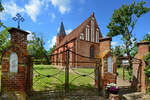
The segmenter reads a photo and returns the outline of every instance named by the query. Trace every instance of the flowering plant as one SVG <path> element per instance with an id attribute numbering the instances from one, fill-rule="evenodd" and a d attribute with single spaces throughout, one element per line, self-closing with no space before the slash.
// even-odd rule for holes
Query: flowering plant
<path id="1" fill-rule="evenodd" d="M 119 87 L 115 85 L 117 84 L 112 83 L 108 84 L 107 83 L 106 90 L 109 92 L 115 94 L 117 94 L 119 90 Z"/>

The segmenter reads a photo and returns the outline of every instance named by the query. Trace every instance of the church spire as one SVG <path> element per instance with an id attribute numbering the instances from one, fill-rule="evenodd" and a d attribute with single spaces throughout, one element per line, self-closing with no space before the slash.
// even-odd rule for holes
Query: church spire
<path id="1" fill-rule="evenodd" d="M 66 35 L 65 30 L 63 23 L 63 21 L 61 21 L 60 29 L 59 30 L 58 35 Z"/>

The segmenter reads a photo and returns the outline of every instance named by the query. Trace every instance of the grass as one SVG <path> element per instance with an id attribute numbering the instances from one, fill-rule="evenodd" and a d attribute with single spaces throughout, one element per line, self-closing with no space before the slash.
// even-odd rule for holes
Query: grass
<path id="1" fill-rule="evenodd" d="M 58 69 L 54 67 L 51 65 L 34 65 L 34 72 L 33 89 L 38 91 L 39 90 L 43 90 L 48 89 L 52 90 L 59 89 L 64 89 L 65 79 L 65 70 L 63 69 Z M 71 89 L 81 88 L 82 86 L 82 88 L 86 87 L 91 88 L 94 86 L 94 77 L 93 79 L 94 73 L 91 73 L 95 70 L 93 69 L 77 68 L 75 69 L 71 69 L 69 72 L 69 84 L 71 85 L 69 85 Z M 89 75 L 90 73 L 90 77 L 83 77 L 80 75 Z M 49 75 L 53 77 L 48 77 Z"/>
<path id="2" fill-rule="evenodd" d="M 117 71 L 119 75 L 119 77 L 123 77 L 123 67 L 119 67 L 121 68 L 117 68 Z M 130 76 L 127 69 L 125 69 L 125 80 L 129 80 L 130 78 Z"/>
<path id="3" fill-rule="evenodd" d="M 37 91 L 41 90 L 52 89 L 50 90 L 59 89 L 64 89 L 65 79 L 65 71 L 63 68 L 62 70 L 54 67 L 55 66 L 49 65 L 34 65 L 33 78 L 33 89 Z M 69 84 L 71 85 L 69 85 L 71 89 L 82 88 L 80 87 L 85 88 L 83 87 L 93 88 L 94 84 L 94 69 L 90 68 L 76 68 L 74 69 L 70 69 L 69 76 Z M 1 64 L 0 66 L 0 81 L 1 79 Z M 86 77 L 81 77 L 81 75 L 89 75 Z M 48 75 L 50 75 L 53 77 L 48 77 Z M 1 89 L 1 82 L 0 84 L 0 91 Z"/>

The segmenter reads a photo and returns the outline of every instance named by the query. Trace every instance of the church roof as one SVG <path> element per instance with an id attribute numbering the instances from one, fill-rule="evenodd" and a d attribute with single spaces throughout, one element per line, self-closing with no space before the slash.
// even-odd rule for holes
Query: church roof
<path id="1" fill-rule="evenodd" d="M 60 27 L 58 34 L 56 35 L 64 35 L 62 34 L 66 35 L 65 30 L 63 23 L 62 21 Z"/>
<path id="2" fill-rule="evenodd" d="M 56 48 L 56 49 L 62 46 L 67 42 L 74 40 L 76 38 L 80 37 L 80 34 L 84 29 L 89 22 L 94 16 L 94 13 L 92 13 L 92 15 L 88 18 L 76 28 L 66 36 L 65 37 L 61 42 Z"/>

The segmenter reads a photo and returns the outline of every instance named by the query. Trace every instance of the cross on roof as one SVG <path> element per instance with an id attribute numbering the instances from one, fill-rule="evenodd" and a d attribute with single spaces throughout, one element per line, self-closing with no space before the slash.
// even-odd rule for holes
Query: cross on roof
<path id="1" fill-rule="evenodd" d="M 11 18 L 15 21 L 17 21 L 19 30 L 20 28 L 20 20 L 22 23 L 25 19 L 18 13 L 17 12 L 16 17 Z"/>

